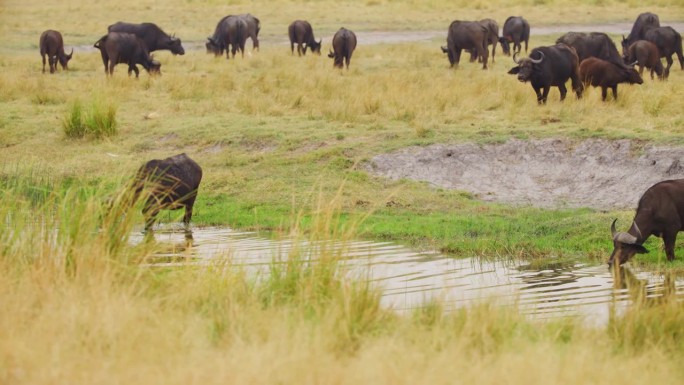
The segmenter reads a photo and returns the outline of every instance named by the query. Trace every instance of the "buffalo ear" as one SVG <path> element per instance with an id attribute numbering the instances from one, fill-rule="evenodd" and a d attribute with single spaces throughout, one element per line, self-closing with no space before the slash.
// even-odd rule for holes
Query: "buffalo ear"
<path id="1" fill-rule="evenodd" d="M 641 245 L 631 245 L 636 249 L 636 253 L 640 254 L 644 254 L 648 253 L 648 250 L 644 247 Z"/>
<path id="2" fill-rule="evenodd" d="M 508 71 L 508 74 L 512 74 L 514 75 L 519 73 L 520 72 L 520 68 L 521 67 L 517 66 L 512 68 Z"/>

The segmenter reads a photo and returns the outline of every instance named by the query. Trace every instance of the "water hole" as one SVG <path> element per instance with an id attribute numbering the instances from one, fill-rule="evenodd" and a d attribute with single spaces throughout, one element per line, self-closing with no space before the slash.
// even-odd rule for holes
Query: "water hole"
<path id="1" fill-rule="evenodd" d="M 235 231 L 228 228 L 209 227 L 193 229 L 193 241 L 186 241 L 184 232 L 169 230 L 156 232 L 155 237 L 164 251 L 156 255 L 147 266 L 154 267 L 188 264 L 205 265 L 225 260 L 251 274 L 267 274 L 272 263 L 285 260 L 292 249 L 305 250 L 309 258 L 316 259 L 317 250 L 324 250 L 340 257 L 346 272 L 356 278 L 369 279 L 383 291 L 382 304 L 399 312 L 407 312 L 422 306 L 433 298 L 442 302 L 447 311 L 485 301 L 489 301 L 502 306 L 515 306 L 523 313 L 535 319 L 546 319 L 564 316 L 579 317 L 589 325 L 606 325 L 611 314 L 618 314 L 637 301 L 649 303 L 674 298 L 678 301 L 684 300 L 684 280 L 660 274 L 633 271 L 627 266 L 621 269 L 621 274 L 616 280 L 605 264 L 591 265 L 579 263 L 546 263 L 545 267 L 537 268 L 533 263 L 522 261 L 488 261 L 481 258 L 453 258 L 434 252 L 418 252 L 396 243 L 364 241 L 311 243 L 307 241 L 288 239 L 273 240 L 252 232 Z M 143 242 L 143 234 L 136 233 L 131 236 L 131 243 Z"/>

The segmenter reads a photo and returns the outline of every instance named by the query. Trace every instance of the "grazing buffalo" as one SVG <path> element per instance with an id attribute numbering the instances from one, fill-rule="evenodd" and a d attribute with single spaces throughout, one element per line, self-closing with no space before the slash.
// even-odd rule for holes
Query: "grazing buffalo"
<path id="1" fill-rule="evenodd" d="M 638 40 L 629 46 L 625 55 L 623 58 L 626 63 L 633 63 L 635 62 L 640 66 L 639 71 L 640 76 L 643 76 L 644 67 L 650 69 L 650 73 L 651 79 L 654 79 L 654 71 L 660 80 L 664 80 L 664 71 L 659 52 L 657 47 L 651 42 L 644 40 Z"/>
<path id="2" fill-rule="evenodd" d="M 447 43 L 447 47 L 442 47 L 442 51 L 448 54 L 449 61 L 452 67 L 457 66 L 460 60 L 461 50 L 472 50 L 478 57 L 482 58 L 483 69 L 487 69 L 488 53 L 488 45 L 489 33 L 488 29 L 479 22 L 474 22 L 455 20 L 450 25 L 448 30 Z"/>
<path id="3" fill-rule="evenodd" d="M 246 22 L 247 26 L 247 35 L 252 41 L 253 46 L 253 50 L 259 50 L 259 44 L 258 35 L 260 31 L 260 20 L 252 14 L 242 14 L 237 16 L 241 18 Z"/>
<path id="4" fill-rule="evenodd" d="M 646 31 L 652 28 L 660 27 L 659 16 L 653 13 L 647 12 L 639 15 L 635 21 L 630 33 L 627 38 L 623 37 L 622 43 L 623 55 L 627 48 L 633 43 L 638 40 L 643 40 L 645 36 Z"/>
<path id="5" fill-rule="evenodd" d="M 655 44 L 658 49 L 661 59 L 663 56 L 666 60 L 667 66 L 664 71 L 666 79 L 669 75 L 669 71 L 673 63 L 672 55 L 677 54 L 681 69 L 684 70 L 684 57 L 682 53 L 682 39 L 680 34 L 671 27 L 659 27 L 650 29 L 645 34 L 644 39 Z"/>
<path id="6" fill-rule="evenodd" d="M 674 260 L 675 256 L 674 249 L 677 233 L 684 230 L 684 179 L 662 181 L 648 188 L 639 201 L 631 227 L 627 232 L 616 232 L 615 225 L 617 219 L 612 222 L 611 229 L 614 249 L 608 262 L 610 267 L 617 261 L 619 265 L 626 263 L 633 255 L 649 252 L 641 245 L 652 235 L 663 238 L 666 256 L 669 261 Z"/>
<path id="7" fill-rule="evenodd" d="M 623 65 L 623 60 L 614 43 L 606 33 L 595 32 L 587 33 L 569 32 L 557 39 L 556 44 L 562 43 L 574 48 L 577 54 L 580 63 L 584 60 L 590 57 L 594 57 L 620 65 Z"/>
<path id="8" fill-rule="evenodd" d="M 143 191 L 148 195 L 142 211 L 145 221 L 145 231 L 152 230 L 156 217 L 160 210 L 167 209 L 173 210 L 185 207 L 183 222 L 187 230 L 192 217 L 193 207 L 202 177 L 202 169 L 198 164 L 184 153 L 163 159 L 154 159 L 147 162 L 139 169 L 134 180 L 134 200 L 138 199 Z"/>
<path id="9" fill-rule="evenodd" d="M 521 42 L 525 42 L 525 52 L 527 52 L 530 33 L 530 25 L 524 18 L 511 16 L 506 19 L 502 31 L 502 37 L 498 38 L 501 44 L 503 53 L 509 56 L 511 55 L 510 44 L 512 41 L 513 45 L 513 53 L 520 52 L 522 48 Z"/>
<path id="10" fill-rule="evenodd" d="M 150 73 L 160 73 L 161 64 L 153 59 L 144 41 L 133 34 L 127 33 L 110 32 L 97 41 L 93 46 L 100 50 L 105 69 L 106 75 L 112 75 L 115 65 L 121 63 L 128 64 L 128 73 L 130 77 L 132 70 L 138 79 L 139 71 L 137 68 L 138 63 Z"/>
<path id="11" fill-rule="evenodd" d="M 479 23 L 486 27 L 488 31 L 487 45 L 492 45 L 492 53 L 491 55 L 493 64 L 495 61 L 495 53 L 497 44 L 499 41 L 499 27 L 495 20 L 487 18 L 479 21 Z M 470 62 L 474 62 L 476 59 L 481 62 L 482 58 L 477 56 L 476 50 L 470 50 L 471 56 Z"/>
<path id="12" fill-rule="evenodd" d="M 232 52 L 233 58 L 238 50 L 244 58 L 244 50 L 249 28 L 246 19 L 240 15 L 228 15 L 221 19 L 218 23 L 212 36 L 208 38 L 206 45 L 207 53 L 214 53 L 217 57 L 222 55 L 226 50 L 226 57 L 228 60 Z"/>
<path id="13" fill-rule="evenodd" d="M 181 40 L 174 36 L 170 36 L 155 24 L 151 23 L 142 23 L 138 24 L 122 22 L 118 22 L 108 27 L 108 32 L 132 33 L 144 41 L 149 52 L 160 50 L 169 50 L 175 55 L 184 55 L 185 51 L 181 44 Z"/>
<path id="14" fill-rule="evenodd" d="M 312 52 L 320 55 L 320 51 L 322 43 L 322 40 L 317 42 L 314 37 L 313 29 L 308 21 L 300 20 L 296 20 L 289 25 L 288 32 L 292 55 L 294 52 L 294 45 L 297 44 L 298 55 L 306 54 L 307 48 L 310 48 Z"/>
<path id="15" fill-rule="evenodd" d="M 355 33 L 352 31 L 342 27 L 335 34 L 332 41 L 333 50 L 329 52 L 328 57 L 334 59 L 334 67 L 343 68 L 343 60 L 348 70 L 350 61 L 357 44 L 357 39 Z"/>
<path id="16" fill-rule="evenodd" d="M 522 82 L 530 82 L 537 96 L 538 103 L 542 105 L 546 103 L 550 87 L 554 86 L 558 87 L 560 94 L 560 101 L 564 100 L 567 93 L 567 89 L 565 85 L 568 79 L 571 79 L 573 89 L 576 93 L 577 97 L 581 98 L 583 87 L 579 77 L 579 65 L 577 55 L 574 49 L 564 44 L 558 44 L 553 46 L 539 47 L 532 50 L 528 58 L 516 60 L 517 53 L 513 55 L 513 59 L 517 66 L 512 68 L 508 73 L 517 75 L 518 80 Z"/>
<path id="17" fill-rule="evenodd" d="M 68 61 L 72 58 L 73 52 L 73 47 L 69 55 L 65 55 L 63 40 L 61 33 L 54 30 L 45 30 L 40 37 L 39 44 L 43 67 L 42 72 L 45 73 L 46 55 L 49 63 L 50 74 L 56 72 L 57 61 L 62 66 L 63 70 L 68 70 Z"/>
<path id="18" fill-rule="evenodd" d="M 608 87 L 612 89 L 613 97 L 617 101 L 617 87 L 619 83 L 642 84 L 643 80 L 637 71 L 631 66 L 620 65 L 594 57 L 590 57 L 582 61 L 579 68 L 580 78 L 585 86 L 590 84 L 594 87 L 600 86 L 602 90 L 602 100 L 606 101 L 607 91 Z"/>

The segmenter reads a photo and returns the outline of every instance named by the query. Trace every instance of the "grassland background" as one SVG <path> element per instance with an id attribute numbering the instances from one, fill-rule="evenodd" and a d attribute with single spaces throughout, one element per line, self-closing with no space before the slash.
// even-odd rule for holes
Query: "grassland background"
<path id="1" fill-rule="evenodd" d="M 407 146 L 447 142 L 502 142 L 512 137 L 629 138 L 641 143 L 682 144 L 684 128 L 681 108 L 683 74 L 676 63 L 669 82 L 647 82 L 641 87 L 621 86 L 619 102 L 600 103 L 598 90 L 588 90 L 584 99 L 558 103 L 558 91 L 552 90 L 548 106 L 538 107 L 530 87 L 505 74 L 513 62 L 500 54 L 488 72 L 466 62 L 453 71 L 439 48 L 445 37 L 426 42 L 391 44 L 359 44 L 349 71 L 333 71 L 331 61 L 323 56 L 293 57 L 284 43 L 286 27 L 295 17 L 311 20 L 318 36 L 330 36 L 341 24 L 358 32 L 445 30 L 452 19 L 496 18 L 501 25 L 507 15 L 524 15 L 533 26 L 596 23 L 630 22 L 642 11 L 658 12 L 663 24 L 684 19 L 684 7 L 679 1 L 538 1 L 471 1 L 252 2 L 173 1 L 163 2 L 68 2 L 5 1 L 0 8 L 0 31 L 4 37 L 0 47 L 0 160 L 4 176 L 34 175 L 56 187 L 72 183 L 103 184 L 110 194 L 145 160 L 187 151 L 206 170 L 194 221 L 198 224 L 225 224 L 241 228 L 269 230 L 288 227 L 292 211 L 309 206 L 322 193 L 331 196 L 343 185 L 343 219 L 372 212 L 358 235 L 378 239 L 391 239 L 465 255 L 589 256 L 597 260 L 604 260 L 611 244 L 605 240 L 611 218 L 617 216 L 627 223 L 632 212 L 602 213 L 593 210 L 514 208 L 479 202 L 467 193 L 443 190 L 408 181 L 388 181 L 370 176 L 360 166 L 373 155 Z M 105 78 L 99 53 L 90 46 L 106 31 L 106 26 L 118 20 L 153 21 L 181 38 L 189 53 L 181 57 L 159 52 L 163 77 L 129 79 L 120 65 L 111 80 Z M 201 47 L 221 15 L 251 12 L 262 20 L 262 46 L 261 51 L 237 60 L 211 57 Z M 105 140 L 68 140 L 60 126 L 75 101 L 89 108 L 115 108 L 119 135 Z M 37 41 L 41 31 L 50 27 L 62 31 L 67 48 L 76 46 L 69 72 L 42 76 Z M 552 43 L 559 34 L 532 36 L 531 47 Z M 168 213 L 164 220 L 178 219 Z M 650 254 L 655 262 L 661 253 Z"/>
<path id="2" fill-rule="evenodd" d="M 601 104 L 598 90 L 589 90 L 584 99 L 560 102 L 554 89 L 547 106 L 537 107 L 530 87 L 505 74 L 512 62 L 502 56 L 488 72 L 466 62 L 453 71 L 439 50 L 443 37 L 431 42 L 367 45 L 361 40 L 349 71 L 336 71 L 327 57 L 292 57 L 286 44 L 262 44 L 261 51 L 239 60 L 216 59 L 197 49 L 223 14 L 250 12 L 262 19 L 264 41 L 276 41 L 294 18 L 307 18 L 321 37 L 332 34 L 341 24 L 359 31 L 445 30 L 450 20 L 494 17 L 501 25 L 507 15 L 522 14 L 534 25 L 629 22 L 646 9 L 660 14 L 662 23 L 684 20 L 682 1 L 379 1 L 347 2 L 317 1 L 81 1 L 1 1 L 0 7 L 0 219 L 0 382 L 4 384 L 236 383 L 331 384 L 361 383 L 600 384 L 681 383 L 684 313 L 678 301 L 638 305 L 596 330 L 569 318 L 536 324 L 512 309 L 485 305 L 446 314 L 437 301 L 402 317 L 379 306 L 379 292 L 364 282 L 347 279 L 337 266 L 335 252 L 314 265 L 296 261 L 271 267 L 269 276 L 257 279 L 230 265 L 230 256 L 207 268 L 150 269 L 139 266 L 164 245 L 128 245 L 127 234 L 141 225 L 139 214 L 103 211 L 102 201 L 115 192 L 144 160 L 185 151 L 203 166 L 205 174 L 194 222 L 254 229 L 281 229 L 310 239 L 382 238 L 449 250 L 461 255 L 506 256 L 588 256 L 600 262 L 609 250 L 608 225 L 615 215 L 628 222 L 631 212 L 599 212 L 587 209 L 540 210 L 483 203 L 462 192 L 441 190 L 409 181 L 393 182 L 371 177 L 357 165 L 375 154 L 407 146 L 459 141 L 500 142 L 512 137 L 629 138 L 641 143 L 682 144 L 682 72 L 676 65 L 668 82 L 646 82 L 640 87 L 620 87 L 620 101 Z M 120 65 L 111 80 L 105 78 L 98 52 L 88 48 L 115 20 L 152 21 L 182 38 L 188 52 L 182 57 L 159 52 L 163 76 L 129 79 Z M 108 139 L 66 139 L 60 125 L 77 100 L 87 109 L 115 107 L 119 134 Z M 70 72 L 41 75 L 37 43 L 41 31 L 50 28 L 62 30 L 67 47 L 76 46 Z M 533 36 L 531 46 L 551 43 L 557 35 Z"/>

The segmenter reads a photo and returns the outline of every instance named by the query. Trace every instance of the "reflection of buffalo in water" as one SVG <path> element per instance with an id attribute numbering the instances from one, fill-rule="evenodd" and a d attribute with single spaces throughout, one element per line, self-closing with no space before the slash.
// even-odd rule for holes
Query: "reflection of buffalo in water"
<path id="1" fill-rule="evenodd" d="M 150 231 L 154 224 L 155 219 L 160 210 L 165 209 L 175 210 L 176 209 L 185 208 L 183 221 L 185 228 L 189 231 L 189 224 L 192 217 L 193 207 L 202 177 L 202 168 L 184 153 L 164 159 L 154 159 L 149 161 L 139 169 L 134 181 L 134 202 L 144 190 L 148 195 L 142 211 L 145 218 L 145 230 Z"/>

